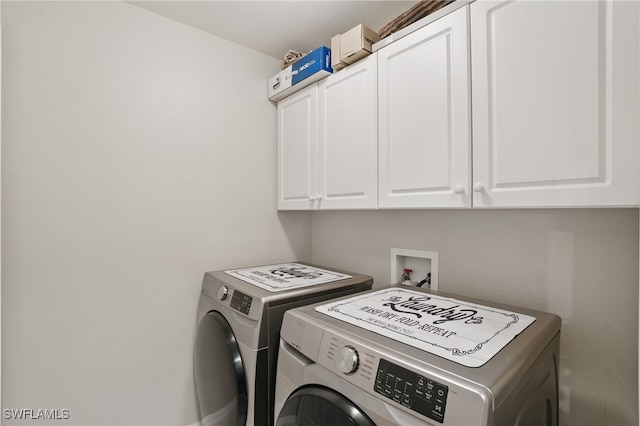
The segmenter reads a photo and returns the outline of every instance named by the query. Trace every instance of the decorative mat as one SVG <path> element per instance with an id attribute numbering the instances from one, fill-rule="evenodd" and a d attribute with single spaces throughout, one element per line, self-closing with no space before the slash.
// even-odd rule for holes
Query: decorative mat
<path id="1" fill-rule="evenodd" d="M 337 319 L 455 362 L 468 367 L 481 367 L 535 321 L 535 317 L 458 300 L 399 288 L 390 288 L 326 304 L 316 307 L 317 311 Z"/>
<path id="2" fill-rule="evenodd" d="M 280 292 L 295 288 L 305 287 L 350 278 L 352 276 L 344 274 L 297 263 L 286 263 L 223 271 L 227 274 L 271 292 Z"/>

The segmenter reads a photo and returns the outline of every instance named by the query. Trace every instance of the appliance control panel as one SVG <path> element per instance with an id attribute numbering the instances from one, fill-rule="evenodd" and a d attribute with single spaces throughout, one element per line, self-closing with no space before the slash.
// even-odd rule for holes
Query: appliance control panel
<path id="1" fill-rule="evenodd" d="M 406 407 L 440 423 L 443 423 L 448 392 L 448 387 L 442 384 L 381 358 L 379 363 L 374 386 L 374 391 Z"/>
<path id="2" fill-rule="evenodd" d="M 211 299 L 202 306 L 203 309 L 210 310 L 214 307 L 220 307 L 229 309 L 238 314 L 246 317 L 251 320 L 255 321 L 259 320 L 262 314 L 263 303 L 261 299 L 249 291 L 242 291 L 227 281 L 221 280 L 211 272 L 207 272 L 204 277 L 202 293 L 207 299 Z M 201 300 L 207 300 L 202 297 Z"/>
<path id="3" fill-rule="evenodd" d="M 395 360 L 391 361 L 392 357 L 383 355 L 380 351 L 352 338 L 348 338 L 332 331 L 319 328 L 322 338 L 317 350 L 317 357 L 311 354 L 304 353 L 319 364 L 338 375 L 343 379 L 372 394 L 389 400 L 391 404 L 422 418 L 445 424 L 445 413 L 448 403 L 455 406 L 460 401 L 459 396 L 463 390 L 450 382 L 438 380 L 434 377 Z M 470 412 L 476 411 L 475 399 L 464 398 Z M 449 415 L 448 423 L 456 424 L 459 414 L 452 411 Z M 449 397 L 456 394 L 453 402 Z M 308 336 L 309 331 L 305 330 Z"/>
<path id="4" fill-rule="evenodd" d="M 253 299 L 252 297 L 241 292 L 237 290 L 234 290 L 230 303 L 230 307 L 246 315 L 248 315 L 250 311 L 251 306 Z"/>

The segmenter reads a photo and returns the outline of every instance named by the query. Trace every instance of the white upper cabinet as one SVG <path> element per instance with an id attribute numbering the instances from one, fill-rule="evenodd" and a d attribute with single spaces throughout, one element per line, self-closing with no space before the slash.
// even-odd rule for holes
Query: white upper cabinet
<path id="1" fill-rule="evenodd" d="M 471 208 L 470 116 L 468 18 L 468 7 L 463 7 L 383 48 L 378 51 L 379 127 L 380 164 L 379 169 L 379 208 Z"/>
<path id="2" fill-rule="evenodd" d="M 313 208 L 315 203 L 314 198 L 317 192 L 317 110 L 318 90 L 317 85 L 313 85 L 286 98 L 278 103 L 278 175 L 277 179 L 278 209 L 283 210 L 303 210 Z"/>
<path id="3" fill-rule="evenodd" d="M 471 4 L 471 28 L 473 104 L 473 207 L 519 207 L 638 206 L 640 193 L 639 154 L 639 40 L 638 3 L 621 1 L 522 1 L 496 2 L 479 0 Z"/>
<path id="4" fill-rule="evenodd" d="M 377 163 L 378 159 L 377 126 L 377 69 L 376 58 L 374 54 L 319 82 L 319 114 L 318 175 L 319 207 L 327 209 L 375 209 L 377 205 Z"/>
<path id="5" fill-rule="evenodd" d="M 515 0 L 509 1 L 477 0 L 385 46 L 367 58 L 278 103 L 278 209 L 457 208 L 639 207 L 640 195 L 640 3 L 636 1 Z"/>
<path id="6" fill-rule="evenodd" d="M 375 54 L 285 99 L 278 104 L 278 206 L 279 210 L 340 209 L 376 209 L 377 202 L 377 71 Z"/>
<path id="7" fill-rule="evenodd" d="M 278 210 L 302 210 L 311 208 L 313 201 L 310 196 L 316 192 L 317 178 L 316 154 L 318 142 L 317 121 L 318 107 L 318 86 L 314 85 L 292 95 L 278 103 Z"/>

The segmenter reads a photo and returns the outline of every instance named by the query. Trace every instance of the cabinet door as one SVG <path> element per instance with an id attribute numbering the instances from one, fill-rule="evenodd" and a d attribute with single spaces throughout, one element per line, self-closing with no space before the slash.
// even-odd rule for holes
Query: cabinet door
<path id="1" fill-rule="evenodd" d="M 470 183 L 470 155 L 468 7 L 463 7 L 379 50 L 379 142 L 380 146 L 379 193 L 379 207 L 384 208 L 467 208 L 471 206 Z"/>
<path id="2" fill-rule="evenodd" d="M 315 84 L 286 98 L 278 103 L 278 204 L 278 210 L 305 210 L 315 208 L 315 195 L 317 191 L 317 104 L 318 91 L 316 83 Z"/>
<path id="3" fill-rule="evenodd" d="M 319 98 L 318 189 L 317 204 L 320 209 L 361 209 L 377 207 L 377 69 L 376 58 L 374 54 L 323 80 L 319 85 Z"/>
<path id="4" fill-rule="evenodd" d="M 474 207 L 637 206 L 640 193 L 638 167 L 639 114 L 638 81 L 638 3 L 619 1 L 514 1 L 505 2 L 477 1 L 471 4 L 473 107 L 473 143 Z"/>

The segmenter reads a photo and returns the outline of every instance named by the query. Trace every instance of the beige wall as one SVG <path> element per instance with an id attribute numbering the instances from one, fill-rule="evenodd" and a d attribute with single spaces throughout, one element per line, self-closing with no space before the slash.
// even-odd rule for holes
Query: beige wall
<path id="1" fill-rule="evenodd" d="M 435 251 L 439 253 L 439 290 L 557 313 L 563 320 L 561 344 L 561 425 L 604 425 L 613 426 L 638 424 L 637 356 L 638 352 L 638 209 L 577 209 L 573 210 L 411 211 L 324 212 L 313 213 L 312 258 L 315 262 L 374 274 L 375 288 L 389 283 L 391 247 Z"/>
<path id="2" fill-rule="evenodd" d="M 192 347 L 196 326 L 196 312 L 202 276 L 208 270 L 310 257 L 310 215 L 277 214 L 275 187 L 276 108 L 266 100 L 266 79 L 280 67 L 276 60 L 121 2 L 2 2 L 2 351 L 2 409 L 68 409 L 71 418 L 63 424 L 88 425 L 183 425 L 197 422 L 192 366 Z M 2 425 L 20 423 L 2 418 Z"/>

